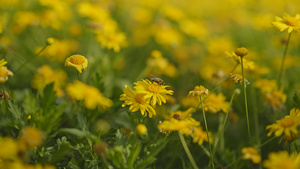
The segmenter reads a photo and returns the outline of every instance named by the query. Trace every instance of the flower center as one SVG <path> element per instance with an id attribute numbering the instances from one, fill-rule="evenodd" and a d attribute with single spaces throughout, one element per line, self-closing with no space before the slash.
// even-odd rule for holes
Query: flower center
<path id="1" fill-rule="evenodd" d="M 135 97 L 136 102 L 140 104 L 144 104 L 143 105 L 147 104 L 147 102 L 144 98 L 144 95 L 146 94 L 137 94 Z"/>
<path id="2" fill-rule="evenodd" d="M 152 93 L 159 93 L 161 89 L 161 88 L 158 84 L 154 83 L 148 86 L 148 91 Z"/>
<path id="3" fill-rule="evenodd" d="M 281 126 L 285 128 L 288 128 L 294 125 L 294 120 L 290 117 L 288 117 L 281 120 Z"/>
<path id="4" fill-rule="evenodd" d="M 74 56 L 70 58 L 70 62 L 77 65 L 82 65 L 85 61 L 85 57 L 80 55 L 72 55 Z"/>
<path id="5" fill-rule="evenodd" d="M 299 24 L 299 22 L 296 18 L 290 17 L 291 18 L 287 18 L 285 22 L 287 25 L 292 26 L 298 26 Z"/>

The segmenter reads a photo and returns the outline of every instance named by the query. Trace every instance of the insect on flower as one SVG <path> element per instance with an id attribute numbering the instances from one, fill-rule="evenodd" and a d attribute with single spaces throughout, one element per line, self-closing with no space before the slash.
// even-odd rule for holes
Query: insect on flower
<path id="1" fill-rule="evenodd" d="M 165 82 L 160 78 L 154 77 L 152 74 L 153 78 L 151 78 L 151 82 L 154 82 L 158 84 L 159 85 L 165 85 Z"/>

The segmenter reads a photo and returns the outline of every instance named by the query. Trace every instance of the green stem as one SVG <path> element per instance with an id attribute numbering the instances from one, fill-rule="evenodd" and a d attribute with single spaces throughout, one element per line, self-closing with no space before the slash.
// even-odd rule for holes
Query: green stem
<path id="1" fill-rule="evenodd" d="M 255 148 L 259 148 L 270 142 L 277 137 L 273 136 L 273 137 L 269 139 L 260 145 L 256 146 L 255 147 Z"/>
<path id="2" fill-rule="evenodd" d="M 195 162 L 193 157 L 188 147 L 183 135 L 181 133 L 177 133 L 179 134 L 179 137 L 181 141 L 183 147 L 192 165 L 194 169 L 198 169 L 198 167 Z"/>
<path id="3" fill-rule="evenodd" d="M 42 53 L 47 47 L 48 46 L 50 45 L 46 44 L 35 56 L 29 59 L 22 64 L 19 68 L 14 71 L 14 73 L 18 72 L 22 67 L 34 59 Z"/>
<path id="4" fill-rule="evenodd" d="M 244 74 L 243 61 L 243 57 L 241 57 L 241 66 L 242 72 L 243 82 L 242 86 L 243 84 L 244 97 L 245 105 L 246 115 L 247 123 L 248 135 L 249 143 L 250 147 L 252 145 L 251 138 L 250 129 L 249 116 L 248 112 L 247 99 L 246 89 L 245 78 Z"/>
<path id="5" fill-rule="evenodd" d="M 80 75 L 78 71 L 76 69 L 78 80 L 81 81 L 80 79 Z"/>
<path id="6" fill-rule="evenodd" d="M 205 113 L 204 107 L 203 104 L 202 96 L 200 94 L 200 99 L 202 110 L 204 121 L 207 135 L 209 147 L 210 153 L 211 154 L 210 161 L 210 166 L 211 164 L 214 169 L 214 164 L 213 160 L 214 162 L 213 157 L 214 159 L 212 152 L 210 141 L 209 136 L 207 124 Z"/>
<path id="7" fill-rule="evenodd" d="M 284 70 L 284 64 L 286 56 L 289 43 L 291 35 L 291 33 L 289 33 L 288 39 L 286 44 L 283 56 L 281 63 L 279 74 L 278 80 L 277 83 L 278 81 L 278 86 L 281 86 L 281 82 Z"/>
<path id="8" fill-rule="evenodd" d="M 234 71 L 237 67 L 239 64 L 240 63 L 237 63 L 234 68 L 233 68 L 229 74 L 227 74 L 227 75 L 222 81 L 218 83 L 214 89 L 212 89 L 208 96 L 202 100 L 205 101 L 210 95 L 210 94 L 217 90 L 221 84 L 227 80 L 232 72 L 234 72 Z"/>

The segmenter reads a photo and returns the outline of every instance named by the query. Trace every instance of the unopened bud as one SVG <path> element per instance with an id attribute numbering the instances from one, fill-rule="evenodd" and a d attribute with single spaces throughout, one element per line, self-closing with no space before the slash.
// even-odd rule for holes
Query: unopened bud
<path id="1" fill-rule="evenodd" d="M 240 47 L 242 48 L 238 48 L 235 50 L 235 54 L 238 56 L 243 57 L 248 54 L 248 50 L 244 47 Z"/>
<path id="2" fill-rule="evenodd" d="M 52 45 L 54 42 L 54 38 L 50 37 L 48 39 L 47 37 L 46 44 L 48 45 Z"/>

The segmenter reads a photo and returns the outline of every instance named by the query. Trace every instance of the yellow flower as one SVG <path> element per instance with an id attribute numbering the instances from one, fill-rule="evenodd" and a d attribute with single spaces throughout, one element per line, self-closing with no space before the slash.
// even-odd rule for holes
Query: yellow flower
<path id="1" fill-rule="evenodd" d="M 46 44 L 48 45 L 52 45 L 54 42 L 55 41 L 54 38 L 50 37 L 48 39 L 47 37 Z"/>
<path id="2" fill-rule="evenodd" d="M 189 96 L 194 96 L 192 97 L 197 96 L 208 95 L 208 89 L 207 89 L 201 85 L 199 86 L 197 86 L 193 89 L 195 90 L 190 91 L 188 95 Z"/>
<path id="3" fill-rule="evenodd" d="M 6 62 L 3 58 L 1 61 L 0 59 L 0 66 L 3 66 L 7 64 L 7 60 Z"/>
<path id="4" fill-rule="evenodd" d="M 248 160 L 253 160 L 251 161 L 255 164 L 259 164 L 261 160 L 261 156 L 258 153 L 257 149 L 256 149 L 252 147 L 245 147 L 242 149 L 243 159 Z"/>
<path id="5" fill-rule="evenodd" d="M 13 159 L 17 158 L 18 149 L 17 144 L 12 138 L 6 138 L 8 137 L 4 138 L 0 137 L 0 159 Z"/>
<path id="6" fill-rule="evenodd" d="M 234 74 L 230 73 L 229 76 L 230 74 L 230 78 L 233 82 L 242 84 L 243 83 L 243 79 L 242 75 L 236 74 Z M 246 85 L 250 84 L 250 83 L 245 77 L 245 83 Z"/>
<path id="7" fill-rule="evenodd" d="M 103 32 L 105 33 L 100 33 L 96 38 L 100 43 L 103 48 L 112 49 L 115 51 L 113 52 L 119 52 L 121 48 L 127 46 L 127 43 L 125 34 L 120 32 Z"/>
<path id="8" fill-rule="evenodd" d="M 35 148 L 33 147 L 39 146 L 41 145 L 43 140 L 41 131 L 34 127 L 29 126 L 24 128 L 23 127 L 21 134 L 22 134 L 19 140 L 25 144 L 27 146 L 25 147 L 31 148 Z"/>
<path id="9" fill-rule="evenodd" d="M 153 107 L 149 104 L 150 100 L 149 96 L 148 98 L 143 97 L 147 94 L 142 93 L 138 93 L 134 90 L 130 89 L 130 87 L 126 85 L 125 84 L 125 88 L 123 91 L 124 93 L 120 96 L 120 100 L 125 102 L 122 105 L 122 107 L 125 107 L 126 105 L 130 105 L 129 110 L 129 111 L 134 112 L 135 112 L 139 110 L 143 116 L 147 116 L 147 111 L 149 116 L 151 119 L 153 115 L 156 115 L 156 113 Z"/>
<path id="10" fill-rule="evenodd" d="M 286 116 L 282 119 L 281 120 L 277 120 L 276 123 L 269 125 L 266 128 L 266 130 L 270 130 L 268 134 L 267 133 L 268 137 L 272 135 L 273 131 L 275 133 L 273 134 L 277 137 L 281 136 L 283 134 L 287 137 L 292 137 L 299 133 L 298 132 L 297 128 L 299 125 L 299 118 L 297 118 L 293 116 L 287 115 L 289 116 Z"/>
<path id="11" fill-rule="evenodd" d="M 54 82 L 54 89 L 56 93 L 57 96 L 61 97 L 65 94 L 64 93 L 61 88 L 64 86 L 67 78 L 67 74 L 62 70 L 58 69 L 59 70 L 52 70 L 52 68 L 51 67 L 47 65 L 44 65 L 39 68 L 37 73 L 35 74 L 31 83 L 31 86 L 36 89 L 38 90 L 43 89 L 46 85 Z"/>
<path id="12" fill-rule="evenodd" d="M 174 91 L 165 89 L 170 86 L 162 85 L 161 85 L 155 82 L 152 82 L 147 79 L 145 80 L 139 81 L 133 84 L 137 85 L 134 87 L 137 93 L 142 94 L 144 94 L 144 96 L 147 100 L 149 97 L 152 106 L 155 106 L 157 102 L 160 106 L 162 103 L 166 103 L 166 95 L 172 95 Z"/>
<path id="13" fill-rule="evenodd" d="M 147 134 L 147 127 L 143 124 L 138 124 L 136 127 L 137 132 L 143 135 L 146 134 Z"/>
<path id="14" fill-rule="evenodd" d="M 193 133 L 191 135 L 193 138 L 193 142 L 196 143 L 196 142 L 200 145 L 202 145 L 204 141 L 207 141 L 208 142 L 207 132 L 206 134 L 205 130 L 204 132 L 201 126 L 199 127 L 197 127 L 194 131 L 193 129 Z M 212 136 L 211 137 L 211 132 L 208 133 L 209 134 L 210 142 L 211 143 L 213 143 Z"/>
<path id="15" fill-rule="evenodd" d="M 285 15 L 284 13 L 283 18 L 281 18 L 276 16 L 275 18 L 275 22 L 272 22 L 272 25 L 276 28 L 281 32 L 285 31 L 287 28 L 288 32 L 289 33 L 291 33 L 294 29 L 297 33 L 298 32 L 300 31 L 300 15 L 298 14 L 297 13 L 295 17 L 291 17 L 290 15 L 286 14 Z"/>
<path id="16" fill-rule="evenodd" d="M 165 117 L 165 119 L 169 120 L 173 118 L 178 119 L 176 120 L 181 120 L 185 119 L 189 117 L 191 117 L 191 112 L 192 114 L 195 110 L 194 108 L 190 108 L 185 111 L 177 110 L 179 111 L 171 112 L 170 115 Z"/>
<path id="17" fill-rule="evenodd" d="M 104 96 L 98 89 L 94 87 L 83 83 L 79 81 L 76 81 L 72 83 L 67 85 L 66 90 L 66 91 L 71 98 L 73 98 L 77 100 L 83 100 L 83 103 L 86 108 L 91 110 L 96 108 L 97 107 L 99 108 L 106 109 L 112 106 L 113 104 L 113 102 L 109 99 Z"/>
<path id="18" fill-rule="evenodd" d="M 74 67 L 76 68 L 78 72 L 82 73 L 82 69 L 86 70 L 86 69 L 88 65 L 88 61 L 84 56 L 76 54 L 77 55 L 73 55 L 67 58 L 65 62 L 65 66 L 70 67 Z"/>
<path id="19" fill-rule="evenodd" d="M 268 159 L 263 161 L 263 166 L 267 169 L 299 169 L 300 167 L 300 154 L 296 153 L 295 152 L 289 155 L 290 154 L 286 151 L 281 151 L 279 152 L 273 152 L 268 155 Z"/>
<path id="20" fill-rule="evenodd" d="M 243 57 L 247 55 L 248 54 L 248 50 L 244 47 L 240 47 L 242 48 L 238 48 L 233 52 L 238 56 Z"/>
<path id="21" fill-rule="evenodd" d="M 245 69 L 254 70 L 255 66 L 256 67 L 254 62 L 252 61 L 248 61 L 247 59 L 243 58 L 243 65 Z M 237 63 L 241 63 L 241 57 L 240 57 L 234 52 L 228 53 L 230 52 L 225 52 L 227 56 L 227 57 L 231 58 Z"/>
<path id="22" fill-rule="evenodd" d="M 283 88 L 282 88 L 279 90 L 277 89 L 270 92 L 268 92 L 264 94 L 264 98 L 268 104 L 272 106 L 274 108 L 279 108 L 284 105 L 282 104 L 285 103 L 287 96 L 287 95 L 283 93 Z"/>
<path id="23" fill-rule="evenodd" d="M 257 80 L 254 84 L 254 87 L 256 87 L 260 89 L 262 93 L 271 92 L 274 90 L 276 90 L 278 87 L 276 81 L 277 80 L 262 79 Z"/>
<path id="24" fill-rule="evenodd" d="M 6 66 L 0 66 L 0 83 L 3 83 L 7 81 L 8 80 L 8 76 L 13 76 L 13 73 L 9 70 L 8 70 Z M 6 63 L 4 62 L 6 61 L 2 62 L 2 64 Z"/>
<path id="25" fill-rule="evenodd" d="M 224 111 L 222 112 L 226 113 L 229 107 L 229 102 L 226 102 L 226 97 L 221 93 L 218 94 L 212 93 L 204 102 L 203 104 L 205 111 L 212 113 L 216 113 L 220 111 Z"/>

